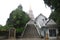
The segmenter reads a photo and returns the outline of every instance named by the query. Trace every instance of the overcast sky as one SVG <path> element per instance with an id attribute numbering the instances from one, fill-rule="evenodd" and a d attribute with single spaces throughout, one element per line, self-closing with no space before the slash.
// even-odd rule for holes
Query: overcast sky
<path id="1" fill-rule="evenodd" d="M 10 14 L 12 10 L 16 9 L 18 6 L 18 5 L 22 4 L 23 8 L 24 11 L 28 13 L 30 8 L 30 4 L 31 6 L 32 11 L 33 9 L 33 13 L 35 18 L 41 13 L 47 17 L 48 18 L 51 12 L 50 8 L 49 7 L 45 7 L 45 5 L 43 1 L 44 0 L 0 0 L 0 23 L 1 25 L 5 25 L 7 20 L 8 17 L 9 19 L 9 14 Z"/>

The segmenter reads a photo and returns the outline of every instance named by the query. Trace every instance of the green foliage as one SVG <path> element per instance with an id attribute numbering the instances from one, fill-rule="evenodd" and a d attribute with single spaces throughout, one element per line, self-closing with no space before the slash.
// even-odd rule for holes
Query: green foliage
<path id="1" fill-rule="evenodd" d="M 0 31 L 8 31 L 9 27 L 7 26 L 0 26 Z"/>
<path id="2" fill-rule="evenodd" d="M 15 27 L 24 27 L 29 20 L 29 16 L 23 11 L 21 11 L 17 9 L 13 11 L 12 11 L 8 20 L 7 21 L 7 25 L 17 28 Z"/>
<path id="3" fill-rule="evenodd" d="M 51 9 L 55 9 L 54 10 L 51 14 L 49 18 L 53 19 L 57 24 L 60 24 L 60 0 L 44 0 L 45 4 L 47 4 Z"/>
<path id="4" fill-rule="evenodd" d="M 9 31 L 9 29 L 14 27 L 15 29 L 16 27 L 16 32 L 18 33 L 22 33 L 26 24 L 30 19 L 28 15 L 22 10 L 22 6 L 17 6 L 19 7 L 15 10 L 14 10 L 11 12 L 9 17 L 7 21 L 5 26 L 0 25 L 0 30 L 1 32 L 5 32 Z"/>
<path id="5" fill-rule="evenodd" d="M 30 19 L 28 15 L 22 10 L 22 6 L 21 5 L 19 6 L 18 7 L 16 10 L 14 10 L 11 12 L 9 17 L 7 21 L 5 26 L 0 25 L 0 33 L 1 31 L 0 36 L 3 35 L 8 35 L 8 33 L 9 29 L 14 27 L 16 30 L 17 35 L 21 35 L 21 34 L 24 30 L 24 28 L 26 24 Z"/>
<path id="6" fill-rule="evenodd" d="M 21 9 L 21 10 L 17 8 L 18 9 L 14 10 L 11 12 L 9 17 L 6 23 L 7 26 L 16 28 L 17 33 L 18 32 L 21 32 L 25 26 L 26 24 L 30 19 L 28 15 Z"/>
<path id="7" fill-rule="evenodd" d="M 53 19 L 57 24 L 60 24 L 60 12 L 59 11 L 56 11 L 52 12 L 49 18 Z"/>
<path id="8" fill-rule="evenodd" d="M 25 29 L 21 27 L 22 28 L 16 28 L 16 32 L 19 33 L 23 33 L 21 32 Z"/>
<path id="9" fill-rule="evenodd" d="M 44 0 L 44 3 L 48 5 L 50 7 L 52 8 L 50 9 L 55 9 L 55 10 L 60 8 L 60 0 Z"/>

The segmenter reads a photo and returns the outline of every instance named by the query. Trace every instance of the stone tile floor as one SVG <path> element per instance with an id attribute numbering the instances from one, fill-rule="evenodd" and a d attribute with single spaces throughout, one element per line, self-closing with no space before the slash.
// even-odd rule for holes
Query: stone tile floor
<path id="1" fill-rule="evenodd" d="M 16 39 L 10 38 L 12 39 L 0 39 L 1 40 L 43 40 L 45 39 L 37 38 L 24 38 Z"/>

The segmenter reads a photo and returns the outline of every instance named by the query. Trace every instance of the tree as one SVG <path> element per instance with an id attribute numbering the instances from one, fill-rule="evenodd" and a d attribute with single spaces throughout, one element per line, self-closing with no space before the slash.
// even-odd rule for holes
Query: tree
<path id="1" fill-rule="evenodd" d="M 49 18 L 54 20 L 59 26 L 60 22 L 60 12 L 59 11 L 56 11 L 52 12 Z"/>
<path id="2" fill-rule="evenodd" d="M 10 14 L 10 16 L 7 21 L 6 24 L 7 25 L 10 27 L 13 27 L 17 29 L 15 30 L 19 30 L 16 32 L 20 31 L 21 32 L 25 26 L 26 24 L 29 20 L 30 19 L 28 15 L 27 16 L 27 12 L 26 14 L 22 9 L 22 6 L 20 4 L 17 9 L 12 11 Z"/>
<path id="3" fill-rule="evenodd" d="M 51 9 L 55 9 L 55 10 L 60 8 L 60 0 L 44 0 L 44 3 L 48 5 Z"/>
<path id="4" fill-rule="evenodd" d="M 60 0 L 44 0 L 44 3 L 50 7 L 50 8 L 54 10 L 53 12 L 52 10 L 50 17 L 48 17 L 52 19 L 58 24 L 60 24 Z"/>

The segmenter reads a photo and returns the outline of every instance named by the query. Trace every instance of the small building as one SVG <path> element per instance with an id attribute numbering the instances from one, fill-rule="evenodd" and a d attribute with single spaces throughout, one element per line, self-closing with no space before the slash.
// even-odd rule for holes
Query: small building
<path id="1" fill-rule="evenodd" d="M 44 39 L 48 33 L 48 38 L 51 40 L 52 39 L 53 40 L 57 40 L 58 30 L 58 25 L 51 19 L 49 19 L 45 24 L 45 26 L 42 26 L 41 29 L 41 34 L 43 30 Z"/>
<path id="2" fill-rule="evenodd" d="M 48 35 L 48 38 L 53 40 L 57 39 L 57 36 L 59 32 L 58 29 L 59 26 L 55 23 L 57 22 L 53 22 L 55 21 L 51 19 L 45 17 L 44 15 L 40 14 L 40 15 L 36 17 L 34 23 L 35 21 L 35 25 L 39 35 L 40 35 L 40 37 L 46 38 L 46 35 Z"/>

